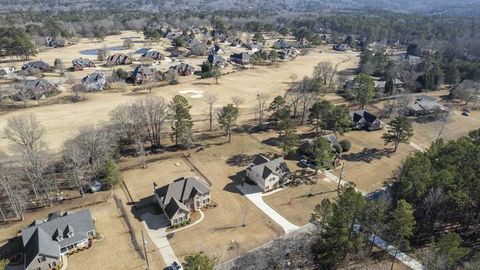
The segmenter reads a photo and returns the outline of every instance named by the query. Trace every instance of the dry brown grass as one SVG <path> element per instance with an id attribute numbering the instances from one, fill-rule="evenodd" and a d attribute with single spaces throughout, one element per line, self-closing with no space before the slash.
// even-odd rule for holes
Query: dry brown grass
<path id="1" fill-rule="evenodd" d="M 327 179 L 323 178 L 320 174 L 315 184 L 303 184 L 296 187 L 289 187 L 283 190 L 268 196 L 263 197 L 264 201 L 288 220 L 298 226 L 302 226 L 308 223 L 315 206 L 320 203 L 324 199 L 331 199 L 335 198 L 337 194 L 336 189 L 336 184 Z"/>

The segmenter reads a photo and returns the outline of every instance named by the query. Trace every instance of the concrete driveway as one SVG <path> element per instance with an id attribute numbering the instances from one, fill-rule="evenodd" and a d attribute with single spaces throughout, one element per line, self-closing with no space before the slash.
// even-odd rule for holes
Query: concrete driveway
<path id="1" fill-rule="evenodd" d="M 275 222 L 281 226 L 286 234 L 287 234 L 296 230 L 300 227 L 294 224 L 293 224 L 287 220 L 267 204 L 264 201 L 262 197 L 270 194 L 266 194 L 262 193 L 261 189 L 256 185 L 251 185 L 244 183 L 243 185 L 239 185 L 235 187 L 241 192 L 253 203 L 263 212 L 268 216 Z"/>
<path id="2" fill-rule="evenodd" d="M 170 265 L 174 262 L 180 262 L 172 248 L 166 236 L 167 236 L 166 230 L 169 226 L 169 222 L 167 218 L 164 214 L 157 215 L 147 212 L 141 216 L 142 222 L 150 238 L 154 243 L 158 249 L 166 265 Z"/>

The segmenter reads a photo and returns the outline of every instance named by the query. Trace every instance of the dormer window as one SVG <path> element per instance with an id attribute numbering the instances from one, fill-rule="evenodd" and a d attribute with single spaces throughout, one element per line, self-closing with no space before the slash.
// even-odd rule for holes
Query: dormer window
<path id="1" fill-rule="evenodd" d="M 71 225 L 67 225 L 64 231 L 64 236 L 67 238 L 72 238 L 74 235 L 74 231 L 72 226 Z"/>
<path id="2" fill-rule="evenodd" d="M 59 228 L 57 228 L 54 233 L 53 236 L 53 240 L 57 241 L 59 242 L 63 240 L 63 236 Z"/>

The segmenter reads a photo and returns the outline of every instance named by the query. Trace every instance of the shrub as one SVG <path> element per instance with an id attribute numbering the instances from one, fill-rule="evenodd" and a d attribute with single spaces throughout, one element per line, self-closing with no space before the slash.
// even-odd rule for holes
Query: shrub
<path id="1" fill-rule="evenodd" d="M 339 143 L 343 151 L 344 152 L 348 152 L 351 148 L 351 143 L 350 141 L 345 139 L 346 140 L 341 140 Z"/>
<path id="2" fill-rule="evenodd" d="M 334 150 L 336 153 L 340 153 L 344 151 L 342 151 L 342 146 L 340 145 L 333 145 Z"/>

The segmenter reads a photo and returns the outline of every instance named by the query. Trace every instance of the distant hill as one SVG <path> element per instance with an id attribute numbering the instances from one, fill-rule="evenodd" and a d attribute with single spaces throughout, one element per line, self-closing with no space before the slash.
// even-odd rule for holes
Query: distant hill
<path id="1" fill-rule="evenodd" d="M 383 10 L 407 13 L 436 14 L 466 16 L 480 16 L 480 0 L 18 0 L 14 1 L 10 0 L 0 0 L 0 11 L 37 10 L 55 10 L 106 9 L 124 9 L 151 10 L 163 11 L 187 9 L 198 10 L 227 10 L 231 9 L 240 10 L 250 10 L 291 11 L 329 11 L 333 10 L 340 11 L 366 11 Z"/>

